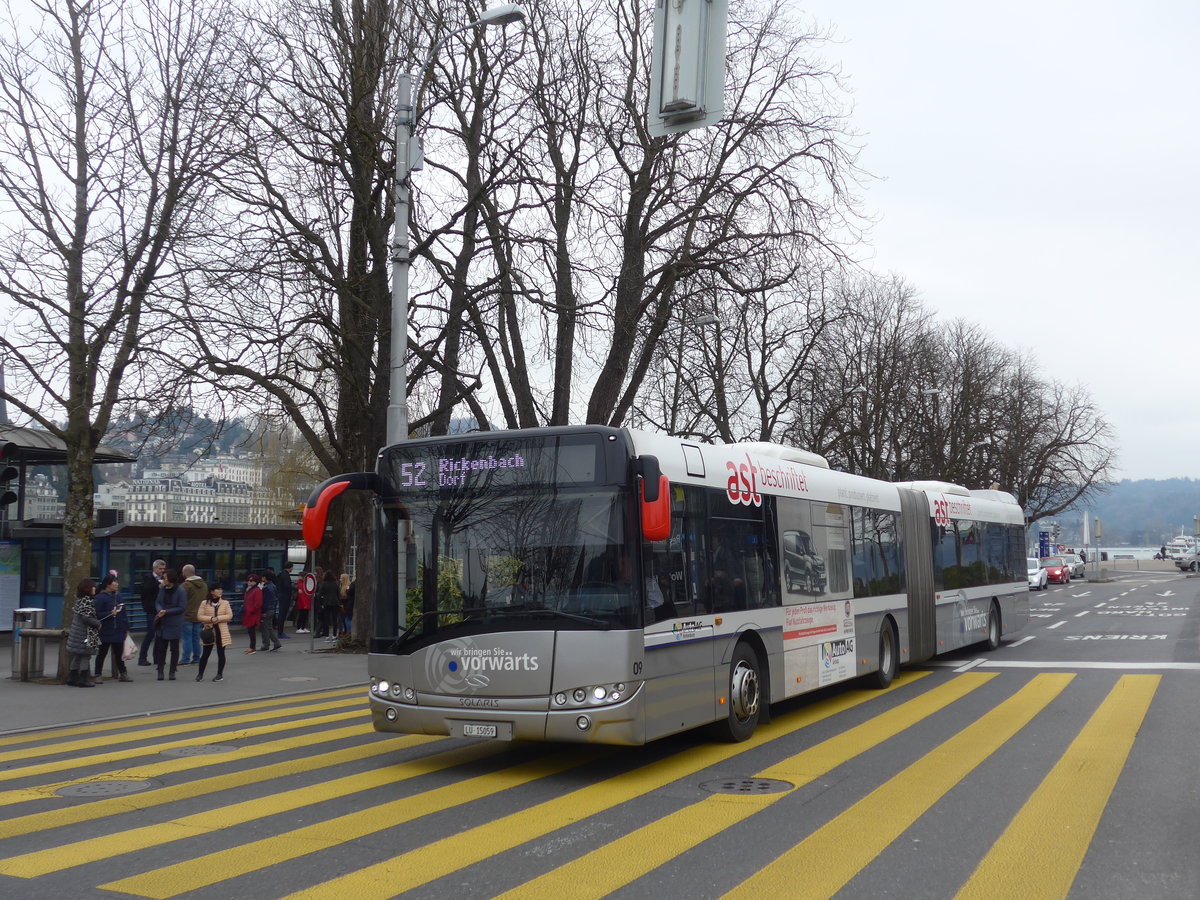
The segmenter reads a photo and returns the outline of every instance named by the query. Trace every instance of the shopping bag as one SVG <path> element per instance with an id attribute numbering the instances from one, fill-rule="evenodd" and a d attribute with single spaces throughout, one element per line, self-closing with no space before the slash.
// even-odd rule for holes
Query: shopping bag
<path id="1" fill-rule="evenodd" d="M 125 638 L 122 655 L 122 660 L 131 660 L 138 652 L 138 645 L 128 633 Z"/>

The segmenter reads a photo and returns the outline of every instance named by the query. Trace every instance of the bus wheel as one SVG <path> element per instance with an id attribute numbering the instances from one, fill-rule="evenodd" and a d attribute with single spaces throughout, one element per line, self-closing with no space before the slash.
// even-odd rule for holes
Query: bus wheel
<path id="1" fill-rule="evenodd" d="M 880 632 L 879 645 L 879 667 L 874 674 L 874 684 L 881 689 L 889 687 L 896 675 L 898 666 L 897 641 L 893 624 L 890 620 L 885 622 Z"/>
<path id="2" fill-rule="evenodd" d="M 731 742 L 745 741 L 752 735 L 759 721 L 762 683 L 757 654 L 746 643 L 739 643 L 730 662 L 728 699 L 726 717 L 715 724 L 717 735 L 723 740 Z"/>
<path id="3" fill-rule="evenodd" d="M 989 609 L 988 624 L 988 635 L 986 641 L 986 646 L 988 650 L 995 650 L 1000 646 L 1001 640 L 1001 627 L 1000 614 L 996 603 L 993 601 Z"/>

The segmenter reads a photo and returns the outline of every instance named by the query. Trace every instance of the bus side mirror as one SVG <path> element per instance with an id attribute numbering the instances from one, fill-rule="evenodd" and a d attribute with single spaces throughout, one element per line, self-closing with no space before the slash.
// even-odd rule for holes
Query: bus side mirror
<path id="1" fill-rule="evenodd" d="M 671 506 L 669 480 L 666 476 L 660 474 L 656 483 L 652 486 L 649 479 L 643 478 L 641 482 L 642 488 L 641 519 L 644 539 L 653 542 L 666 541 L 671 535 Z"/>
<path id="2" fill-rule="evenodd" d="M 661 481 L 661 468 L 657 457 L 652 455 L 646 455 L 638 458 L 636 462 L 636 471 L 643 481 L 643 500 L 650 502 L 655 502 L 660 498 L 658 493 Z"/>
<path id="3" fill-rule="evenodd" d="M 339 475 L 329 479 L 314 489 L 304 509 L 302 516 L 302 536 L 309 551 L 318 549 L 324 537 L 330 505 L 335 498 L 348 489 L 362 490 L 367 489 L 379 494 L 382 482 L 378 474 L 371 472 L 364 472 Z"/>

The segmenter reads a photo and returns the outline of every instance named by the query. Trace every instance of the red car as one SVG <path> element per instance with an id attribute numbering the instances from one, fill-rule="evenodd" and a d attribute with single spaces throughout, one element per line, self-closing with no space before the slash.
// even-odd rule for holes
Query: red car
<path id="1" fill-rule="evenodd" d="M 1046 557 L 1039 560 L 1040 566 L 1046 570 L 1048 581 L 1054 583 L 1069 584 L 1071 579 L 1071 566 L 1061 557 Z"/>

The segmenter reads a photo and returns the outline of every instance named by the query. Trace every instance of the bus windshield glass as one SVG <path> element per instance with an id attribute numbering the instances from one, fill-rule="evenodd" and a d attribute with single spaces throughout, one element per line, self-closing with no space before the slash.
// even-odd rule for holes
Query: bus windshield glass
<path id="1" fill-rule="evenodd" d="M 391 535 L 394 563 L 389 567 L 404 603 L 403 624 L 395 594 L 390 602 L 381 591 L 376 638 L 393 640 L 404 632 L 404 650 L 456 636 L 503 630 L 636 628 L 641 626 L 641 605 L 633 588 L 633 567 L 624 550 L 630 496 L 621 484 L 605 484 L 615 463 L 605 461 L 606 448 L 592 435 L 574 435 L 569 438 L 534 441 L 485 441 L 410 445 L 390 448 L 385 455 L 390 486 L 396 493 L 382 502 L 385 532 Z"/>

